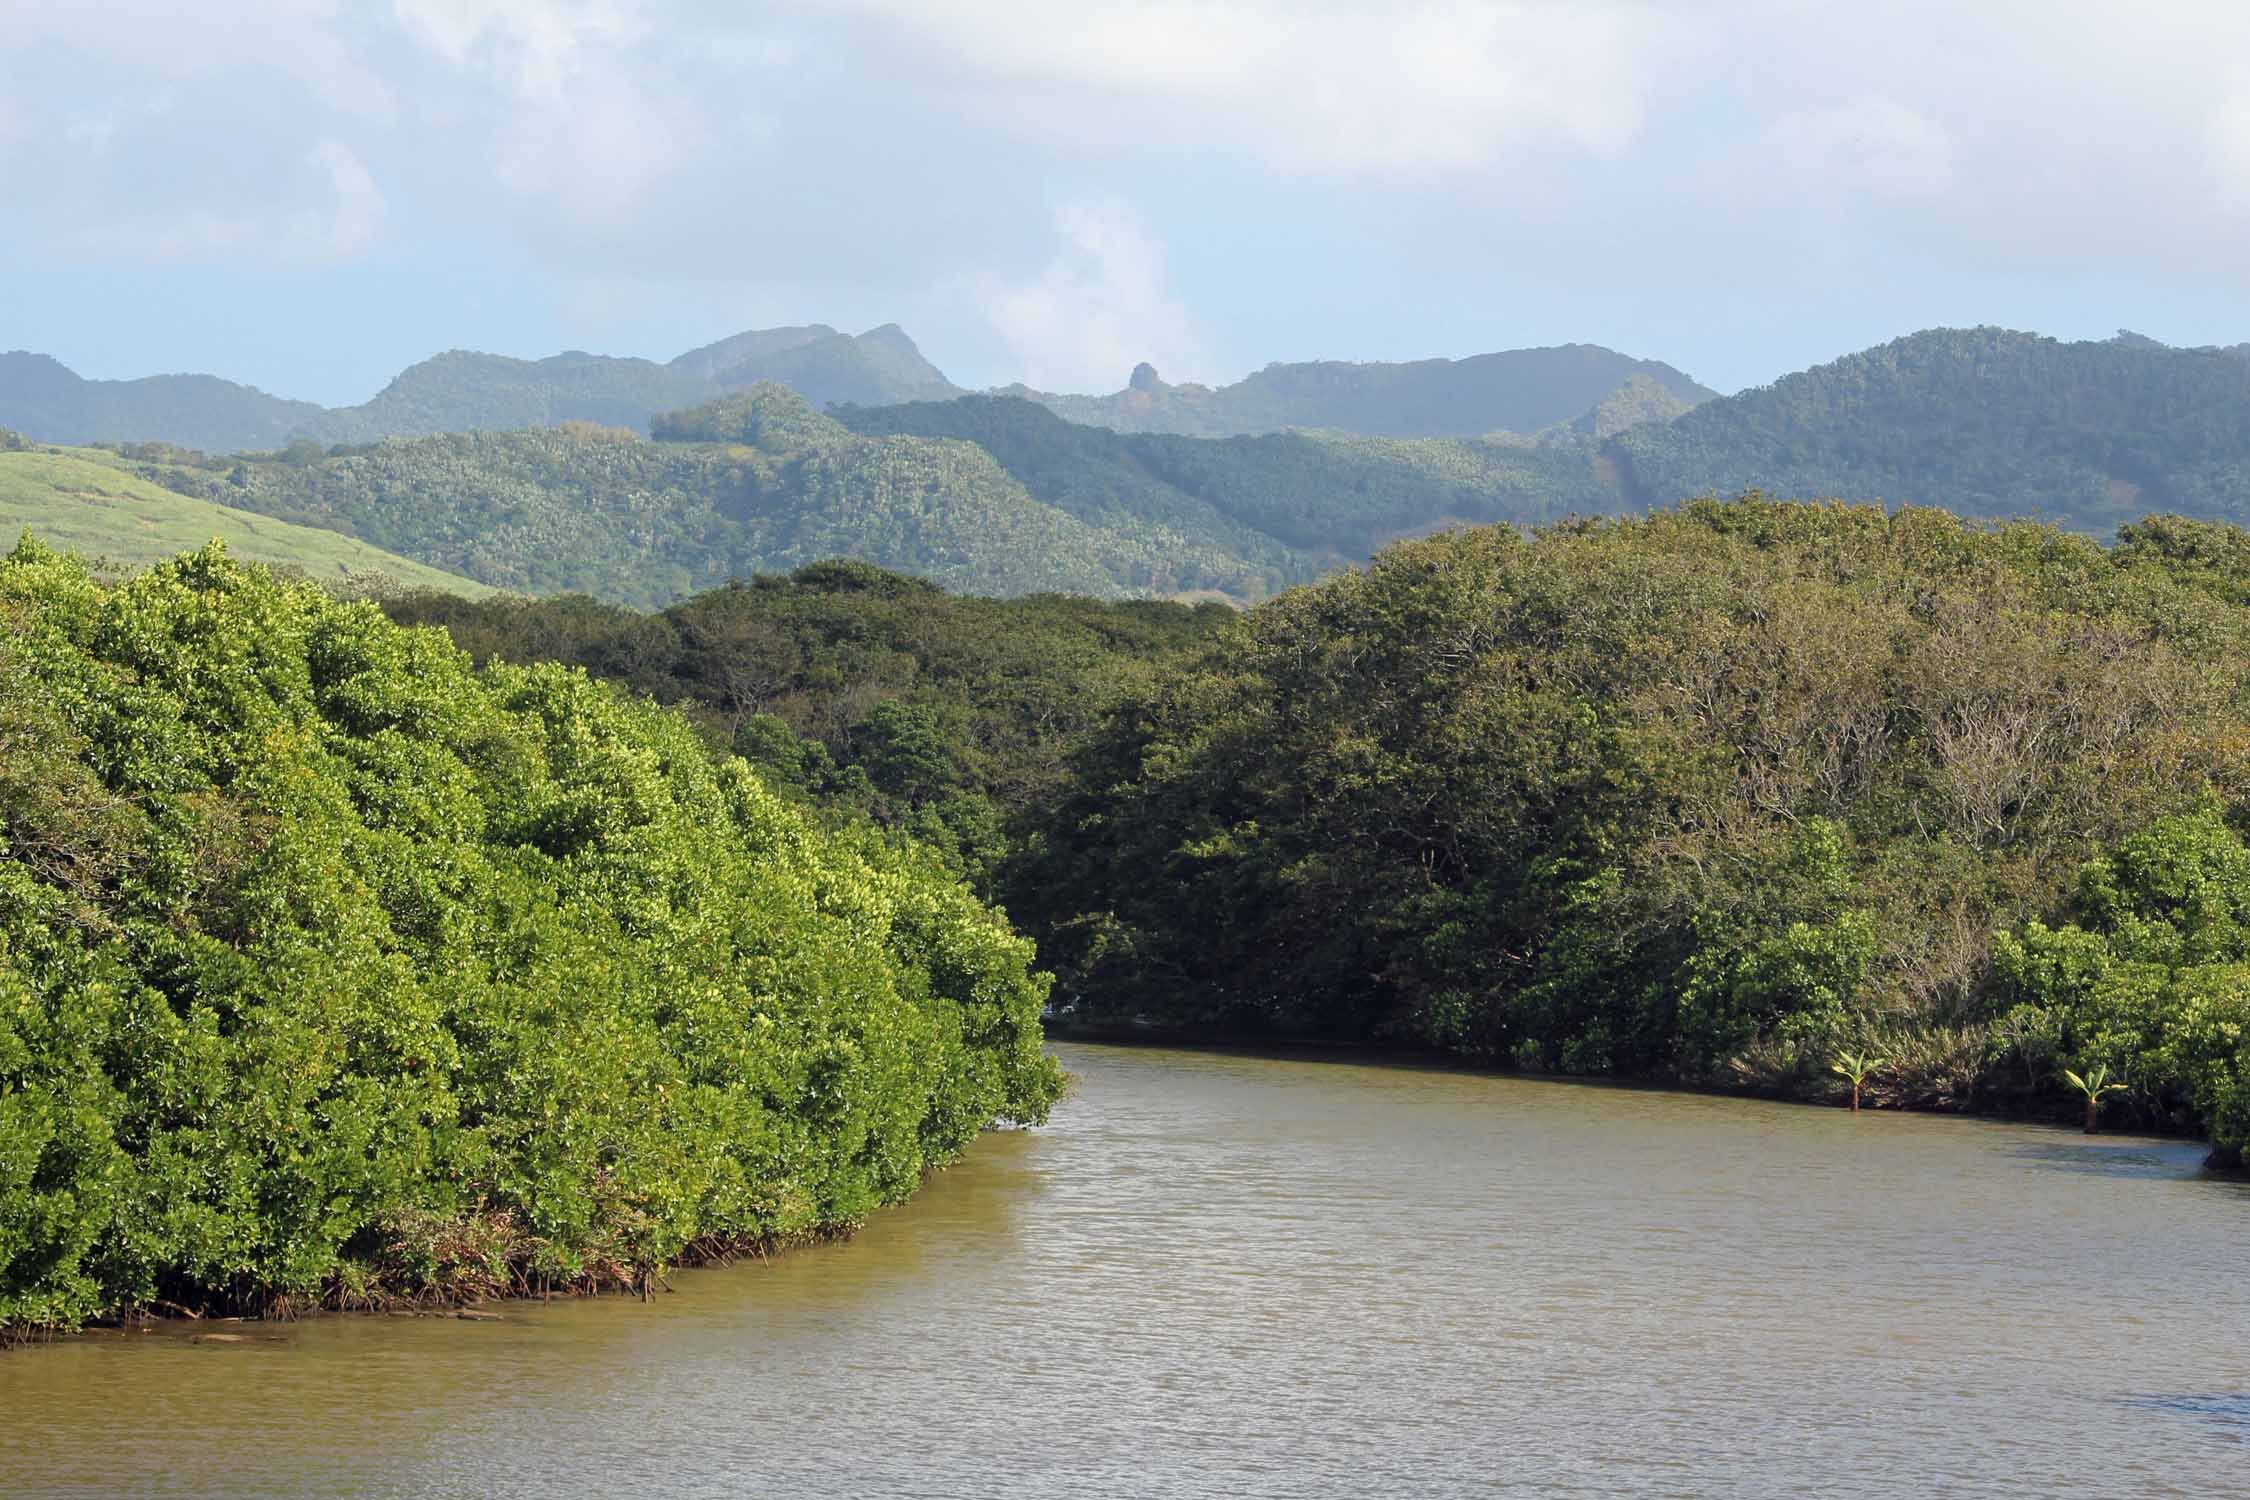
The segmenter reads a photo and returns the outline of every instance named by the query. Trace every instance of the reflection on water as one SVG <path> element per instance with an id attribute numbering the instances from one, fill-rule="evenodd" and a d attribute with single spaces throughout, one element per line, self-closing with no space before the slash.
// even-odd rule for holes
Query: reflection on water
<path id="1" fill-rule="evenodd" d="M 506 1307 L 502 1322 L 330 1317 L 282 1327 L 235 1325 L 245 1343 L 192 1343 L 194 1330 L 100 1336 L 0 1357 L 0 1495 L 471 1496 L 1967 1495 L 2208 1496 L 2245 1492 L 2242 1397 L 2134 1393 L 2250 1391 L 2250 1279 L 2240 1275 L 2245 1190 L 2203 1176 L 2192 1144 L 1398 1068 L 1074 1045 L 1058 1049 L 1083 1083 L 1046 1130 L 988 1135 L 965 1162 L 851 1242 L 730 1269 L 680 1274 L 670 1298 Z"/>
<path id="2" fill-rule="evenodd" d="M 2250 1443 L 2250 1394 L 2213 1396 L 2148 1396 L 2128 1398 L 2126 1405 L 2149 1411 L 2199 1419 L 2212 1426 L 2232 1433 L 2238 1442 Z"/>

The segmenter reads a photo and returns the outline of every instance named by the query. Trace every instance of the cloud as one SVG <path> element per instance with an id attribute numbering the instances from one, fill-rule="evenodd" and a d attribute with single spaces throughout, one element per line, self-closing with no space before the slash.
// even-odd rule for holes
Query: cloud
<path id="1" fill-rule="evenodd" d="M 963 288 L 1005 344 L 1021 380 L 1043 389 L 1106 390 L 1120 386 L 1133 365 L 1146 358 L 1174 371 L 1201 369 L 1209 357 L 1206 342 L 1182 300 L 1167 286 L 1161 247 L 1122 199 L 1098 198 L 1067 203 L 1055 212 L 1053 228 L 1060 245 L 1053 259 L 1031 277 L 1013 280 L 990 274 L 968 278 Z"/>
<path id="2" fill-rule="evenodd" d="M 455 68 L 475 68 L 503 79 L 523 98 L 563 100 L 571 82 L 597 66 L 586 55 L 618 47 L 645 32 L 641 20 L 610 0 L 392 0 L 393 13 L 411 34 Z"/>
<path id="3" fill-rule="evenodd" d="M 1627 0 L 1413 0 L 1403 4 L 1340 6 L 1293 0 L 1134 0 L 1102 5 L 1053 4 L 1046 0 L 841 0 L 867 23 L 865 43 L 913 56 L 953 108 L 971 110 L 1004 127 L 1093 146 L 1239 151 L 1281 172 L 1316 174 L 1473 170 L 1518 145 L 1543 144 L 1606 155 L 1625 149 L 1641 129 L 1654 66 L 1678 30 L 1659 9 Z"/>
<path id="4" fill-rule="evenodd" d="M 1138 358 L 1208 378 L 1296 354 L 1458 353 L 1536 339 L 1632 337 L 1635 327 L 1735 339 L 1747 312 L 1820 340 L 1823 310 L 1848 303 L 1891 332 L 1938 316 L 2019 317 L 2019 290 L 2161 287 L 2173 307 L 2223 309 L 2250 294 L 2250 7 L 2237 0 L 1890 0 L 1862 6 L 1771 0 L 847 0 L 784 8 L 699 0 L 173 0 L 0 0 L 0 152 L 11 196 L 0 251 L 14 265 L 65 267 L 97 249 L 106 262 L 395 265 L 422 257 L 471 273 L 520 277 L 561 321 L 593 316 L 571 287 L 630 286 L 632 305 L 755 309 L 774 320 L 869 324 L 907 315 L 935 358 L 968 376 L 1110 386 Z"/>

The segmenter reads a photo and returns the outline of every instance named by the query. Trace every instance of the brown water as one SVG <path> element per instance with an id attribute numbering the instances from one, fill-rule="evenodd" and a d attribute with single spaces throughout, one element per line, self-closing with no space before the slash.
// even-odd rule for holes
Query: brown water
<path id="1" fill-rule="evenodd" d="M 857 1240 L 760 1265 L 678 1275 L 673 1297 L 506 1307 L 504 1322 L 341 1318 L 231 1328 L 250 1342 L 191 1344 L 185 1332 L 99 1336 L 0 1356 L 0 1496 L 1010 1496 L 2073 1496 L 2250 1496 L 2250 1189 L 2200 1176 L 2194 1146 L 2018 1127 L 1369 1066 L 1073 1046 L 1057 1049 L 1083 1082 L 1046 1130 L 992 1135 L 909 1206 L 880 1216 Z"/>

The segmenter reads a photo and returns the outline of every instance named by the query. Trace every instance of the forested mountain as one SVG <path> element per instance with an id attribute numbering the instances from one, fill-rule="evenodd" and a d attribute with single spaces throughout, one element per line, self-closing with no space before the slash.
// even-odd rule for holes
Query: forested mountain
<path id="1" fill-rule="evenodd" d="M 741 342 L 743 335 L 672 360 L 673 371 L 708 369 L 710 379 L 723 390 L 745 389 L 763 380 L 789 386 L 817 407 L 846 403 L 878 404 L 947 398 L 959 389 L 925 358 L 904 330 L 893 322 L 851 337 L 820 325 L 797 331 L 811 336 L 779 342 L 767 335 L 751 346 Z"/>
<path id="2" fill-rule="evenodd" d="M 1103 597 L 1216 593 L 1247 602 L 1361 559 L 1388 540 L 1449 525 L 1499 521 L 1532 524 L 1617 505 L 1598 454 L 1580 443 L 1366 438 L 1291 433 L 1217 440 L 1116 432 L 1068 423 L 1030 401 L 992 396 L 818 413 L 801 397 L 770 383 L 741 396 L 656 418 L 652 438 L 595 424 L 443 436 L 224 459 L 132 446 L 135 473 L 197 497 L 351 535 L 499 587 L 530 592 L 576 591 L 635 606 L 660 606 L 731 577 L 785 571 L 828 556 L 850 556 L 966 591 L 1008 594 L 1061 590 Z"/>
<path id="3" fill-rule="evenodd" d="M 1530 524 L 1617 504 L 1591 454 L 1567 443 L 1549 450 L 1520 439 L 1393 439 L 1296 432 L 1218 439 L 1121 432 L 1066 421 L 1032 401 L 1003 394 L 876 408 L 840 408 L 833 417 L 860 432 L 958 438 L 982 446 L 1036 495 L 1088 520 L 1141 515 L 1186 528 L 1279 542 L 1330 561 L 1360 561 L 1387 540 L 1442 525 L 1502 521 Z"/>
<path id="4" fill-rule="evenodd" d="M 2250 362 L 2225 350 L 2176 350 L 2139 337 L 2075 344 L 1997 328 L 1925 331 L 1703 406 L 1667 424 L 1635 427 L 1602 447 L 1617 469 L 1621 498 L 1636 506 L 1667 504 L 1683 496 L 1758 488 L 1780 495 L 1941 504 L 1964 514 L 2031 516 L 2104 537 L 2123 523 L 2157 510 L 2238 520 L 2250 515 Z"/>
<path id="5" fill-rule="evenodd" d="M 387 437 L 546 426 L 577 420 L 645 429 L 653 416 L 769 380 L 791 386 L 817 405 L 941 399 L 957 390 L 895 324 L 887 324 L 854 337 L 823 325 L 746 332 L 682 355 L 668 363 L 570 352 L 534 361 L 456 349 L 417 363 L 364 405 L 331 409 L 276 397 L 207 375 L 176 375 L 129 381 L 86 381 L 47 356 L 20 352 L 0 356 L 0 425 L 50 443 L 159 442 L 216 453 L 276 450 L 297 439 L 327 444 L 367 442 Z"/>
<path id="6" fill-rule="evenodd" d="M 1943 503 L 1964 513 L 2044 519 L 2099 537 L 2153 510 L 2219 519 L 2250 517 L 2250 362 L 2231 349 L 2172 349 L 2135 336 L 2077 345 L 1996 329 L 1926 331 L 1736 396 L 1697 402 L 1644 370 L 1534 434 L 1396 438 L 1319 429 L 1209 438 L 1072 423 L 1034 400 L 997 393 L 922 401 L 841 401 L 827 414 L 770 382 L 662 417 L 652 407 L 768 369 L 847 396 L 882 370 L 891 390 L 948 389 L 893 328 L 848 339 L 816 326 L 741 335 L 664 365 L 574 355 L 533 363 L 450 355 L 417 368 L 371 405 L 384 425 L 418 427 L 471 405 L 507 429 L 323 447 L 306 441 L 269 456 L 221 460 L 138 446 L 138 474 L 204 500 L 334 530 L 503 589 L 579 592 L 654 607 L 735 577 L 843 554 L 975 592 L 1074 590 L 1102 596 L 1218 592 L 1246 602 L 1366 558 L 1388 541 L 1466 524 L 1538 525 L 1572 515 L 1627 514 L 1755 488 L 1782 496 Z"/>
<path id="7" fill-rule="evenodd" d="M 114 439 L 153 439 L 208 451 L 278 448 L 324 414 L 318 404 L 277 398 L 259 390 L 206 375 L 163 375 L 131 380 L 86 380 L 47 355 L 15 350 L 0 354 L 0 425 L 42 442 L 71 445 Z"/>
<path id="8" fill-rule="evenodd" d="M 651 361 L 571 352 L 533 361 L 456 349 L 424 360 L 404 371 L 371 400 L 359 406 L 326 410 L 308 421 L 292 436 L 322 444 L 373 442 L 382 438 L 551 426 L 572 420 L 630 427 L 644 426 L 651 414 L 707 398 L 713 383 Z"/>
<path id="9" fill-rule="evenodd" d="M 1372 436 L 1481 436 L 1499 433 L 1529 434 L 1579 418 L 1636 378 L 1646 379 L 1690 406 L 1716 394 L 1666 364 L 1629 357 L 1596 345 L 1572 345 L 1491 353 L 1458 360 L 1434 359 L 1402 363 L 1305 362 L 1272 364 L 1230 386 L 1168 385 L 1147 363 L 1136 368 L 1126 389 L 1109 396 L 1060 395 L 1013 386 L 997 393 L 1038 401 L 1071 421 L 1126 431 L 1217 437 L 1311 427 Z"/>
<path id="10" fill-rule="evenodd" d="M 658 421 L 659 440 L 593 424 L 412 439 L 262 458 L 206 460 L 141 450 L 140 474 L 199 497 L 349 534 L 504 588 L 536 593 L 578 591 L 621 602 L 659 606 L 725 581 L 841 555 L 927 576 L 958 590 L 1003 594 L 1059 590 L 1106 596 L 1212 590 L 1250 598 L 1318 573 L 1318 562 L 1234 526 L 1191 531 L 1162 517 L 1118 515 L 1096 525 L 1035 495 L 977 445 L 947 438 L 857 435 L 781 386 L 763 383 L 746 394 Z"/>
<path id="11" fill-rule="evenodd" d="M 1595 407 L 1566 422 L 1557 423 L 1541 431 L 1536 437 L 1548 443 L 1599 443 L 1635 427 L 1651 423 L 1668 423 L 1703 403 L 1682 396 L 1646 375 L 1635 375 L 1605 397 Z"/>

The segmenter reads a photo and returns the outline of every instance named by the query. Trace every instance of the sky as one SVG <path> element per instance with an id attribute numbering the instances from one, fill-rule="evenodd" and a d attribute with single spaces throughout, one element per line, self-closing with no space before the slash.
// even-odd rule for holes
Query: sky
<path id="1" fill-rule="evenodd" d="M 0 0 L 0 347 L 46 351 L 90 378 L 198 370 L 332 405 L 363 400 L 415 359 L 454 346 L 536 357 L 568 348 L 663 358 L 743 328 L 820 321 L 852 331 L 895 320 L 959 383 L 1110 391 L 1143 359 L 1172 380 L 1230 381 L 1272 360 L 1416 358 L 1583 340 L 1662 360 L 1729 391 L 1926 326 L 1991 323 L 2079 339 L 2130 328 L 2176 344 L 2250 341 L 2250 4 L 2242 0 L 1430 0 L 830 0 L 794 6 L 703 0 Z"/>

